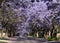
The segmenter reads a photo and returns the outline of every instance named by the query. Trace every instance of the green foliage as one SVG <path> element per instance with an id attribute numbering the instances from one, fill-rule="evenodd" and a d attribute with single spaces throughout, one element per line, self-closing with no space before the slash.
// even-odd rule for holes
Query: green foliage
<path id="1" fill-rule="evenodd" d="M 0 39 L 1 40 L 10 40 L 8 39 L 4 37 L 3 37 L 1 38 Z"/>
<path id="2" fill-rule="evenodd" d="M 6 42 L 0 42 L 1 43 L 8 43 Z"/>
<path id="3" fill-rule="evenodd" d="M 55 38 L 48 37 L 48 41 L 55 41 L 57 39 Z"/>
<path id="4" fill-rule="evenodd" d="M 60 40 L 60 36 L 56 39 L 59 40 Z"/>

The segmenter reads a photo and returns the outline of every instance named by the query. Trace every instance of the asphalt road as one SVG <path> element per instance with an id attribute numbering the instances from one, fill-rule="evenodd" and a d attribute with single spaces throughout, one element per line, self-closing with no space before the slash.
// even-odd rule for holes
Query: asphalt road
<path id="1" fill-rule="evenodd" d="M 10 42 L 8 43 L 48 43 L 46 39 L 42 38 L 38 39 L 40 38 L 36 38 L 26 37 L 19 37 L 15 40 L 10 40 Z"/>
<path id="2" fill-rule="evenodd" d="M 45 40 L 47 39 L 41 38 L 37 38 L 25 37 L 27 38 L 23 37 L 25 38 L 19 37 L 14 40 L 9 40 L 8 43 L 60 43 L 60 42 L 56 41 L 57 42 L 53 41 L 54 42 L 50 41 Z"/>

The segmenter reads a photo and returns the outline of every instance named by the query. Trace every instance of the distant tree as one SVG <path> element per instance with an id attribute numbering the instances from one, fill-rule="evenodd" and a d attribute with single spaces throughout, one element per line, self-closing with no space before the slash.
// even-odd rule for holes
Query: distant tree
<path id="1" fill-rule="evenodd" d="M 59 15 L 59 10 L 57 10 L 58 8 L 55 2 L 56 7 L 54 7 L 52 8 L 53 11 L 51 13 L 50 16 L 44 18 L 44 20 L 46 25 L 49 28 L 49 30 L 51 32 L 50 35 L 52 39 L 53 37 L 56 37 L 57 34 L 57 29 L 56 29 L 56 26 L 59 26 L 60 24 L 59 20 L 60 20 L 59 16 L 60 17 L 60 15 Z M 59 6 L 59 5 L 58 5 Z M 57 11 L 56 10 L 57 10 Z"/>
<path id="2" fill-rule="evenodd" d="M 2 28 L 4 28 L 8 34 L 10 34 L 10 36 L 12 36 L 12 34 L 14 34 L 15 31 L 17 30 L 14 27 L 13 25 L 16 22 L 16 17 L 14 16 L 14 12 L 13 9 L 9 9 L 9 7 L 7 6 L 7 4 L 4 2 L 0 10 L 0 15 L 1 17 L 0 17 L 0 21 L 2 25 Z M 9 9 L 9 10 L 8 9 Z"/>

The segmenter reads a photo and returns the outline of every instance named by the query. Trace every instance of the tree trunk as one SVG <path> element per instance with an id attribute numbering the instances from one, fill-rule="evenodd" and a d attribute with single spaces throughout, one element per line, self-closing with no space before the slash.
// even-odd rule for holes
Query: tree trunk
<path id="1" fill-rule="evenodd" d="M 51 30 L 49 31 L 51 32 L 50 35 L 51 38 L 56 38 L 57 31 L 54 26 L 55 25 L 53 25 Z"/>
<path id="2" fill-rule="evenodd" d="M 39 37 L 38 31 L 36 34 L 37 37 Z"/>
<path id="3" fill-rule="evenodd" d="M 54 29 L 53 36 L 55 38 L 56 38 L 57 32 L 58 31 Z"/>
<path id="4" fill-rule="evenodd" d="M 53 29 L 51 29 L 50 32 L 50 37 L 53 38 Z"/>

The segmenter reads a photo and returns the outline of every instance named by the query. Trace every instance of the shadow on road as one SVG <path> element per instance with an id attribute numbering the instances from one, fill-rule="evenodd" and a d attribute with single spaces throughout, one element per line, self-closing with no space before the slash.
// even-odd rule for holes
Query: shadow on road
<path id="1" fill-rule="evenodd" d="M 38 38 L 26 37 L 19 37 L 15 40 L 18 41 L 20 41 L 31 40 L 35 41 L 46 42 L 47 40 L 43 38 Z"/>

